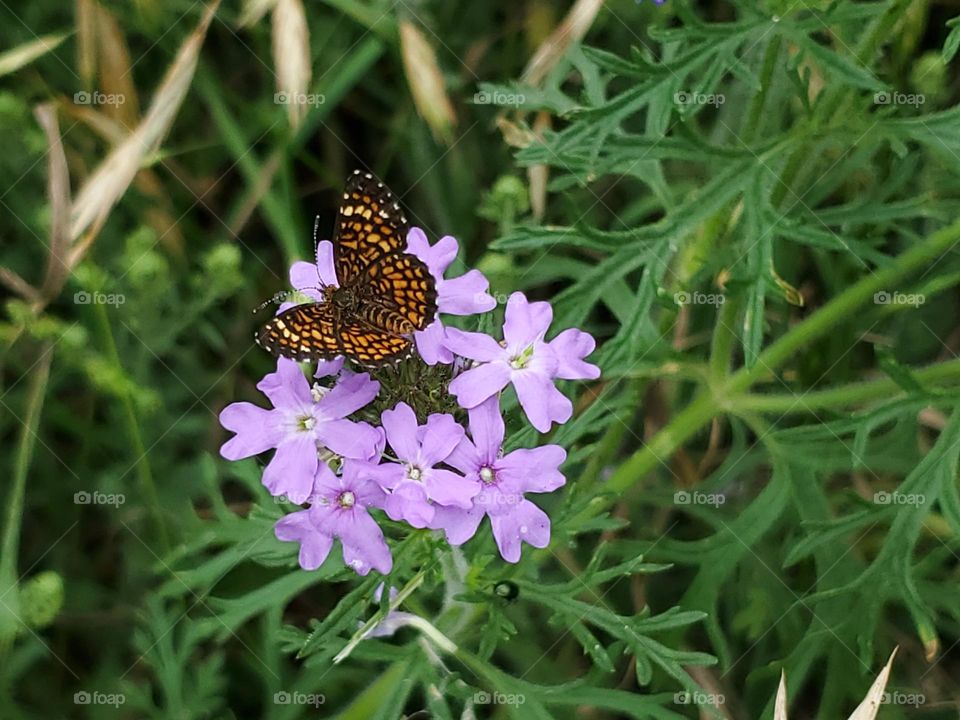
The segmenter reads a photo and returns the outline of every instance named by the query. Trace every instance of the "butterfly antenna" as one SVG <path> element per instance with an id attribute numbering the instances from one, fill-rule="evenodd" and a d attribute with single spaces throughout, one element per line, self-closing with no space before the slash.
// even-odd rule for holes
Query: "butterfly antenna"
<path id="1" fill-rule="evenodd" d="M 262 303 L 253 310 L 254 315 L 258 313 L 268 306 L 274 304 L 279 304 L 290 298 L 294 293 L 290 291 L 281 291 Z"/>
<path id="2" fill-rule="evenodd" d="M 318 242 L 318 236 L 320 220 L 320 215 L 318 214 L 315 218 L 313 233 L 314 253 L 315 258 L 317 254 Z"/>

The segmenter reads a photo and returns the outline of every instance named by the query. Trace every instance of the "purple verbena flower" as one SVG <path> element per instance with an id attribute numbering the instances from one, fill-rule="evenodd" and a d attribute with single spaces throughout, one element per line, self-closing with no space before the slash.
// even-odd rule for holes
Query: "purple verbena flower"
<path id="1" fill-rule="evenodd" d="M 376 483 L 348 473 L 337 477 L 326 463 L 319 463 L 309 499 L 311 504 L 308 509 L 288 514 L 275 524 L 275 536 L 282 541 L 300 542 L 299 563 L 304 570 L 314 570 L 324 563 L 336 538 L 341 541 L 344 563 L 361 575 L 367 575 L 372 568 L 385 575 L 392 569 L 392 557 L 380 527 L 370 515 L 367 508 L 380 508 L 386 496 Z"/>
<path id="2" fill-rule="evenodd" d="M 379 393 L 379 383 L 371 379 L 367 373 L 341 375 L 334 386 L 328 389 L 315 384 L 312 388 L 296 361 L 279 357 L 276 372 L 266 375 L 257 386 L 269 399 L 274 408 L 265 409 L 247 402 L 231 403 L 220 413 L 220 423 L 236 434 L 221 447 L 221 455 L 230 461 L 253 456 L 272 448 L 277 450 L 264 471 L 262 481 L 273 495 L 284 494 L 296 502 L 310 493 L 320 463 L 318 451 L 324 448 L 338 455 L 364 460 L 379 456 L 385 443 L 382 431 L 364 422 L 355 422 L 345 418 L 368 404 Z"/>
<path id="3" fill-rule="evenodd" d="M 514 292 L 508 300 L 503 328 L 504 342 L 500 343 L 488 335 L 451 328 L 445 329 L 445 343 L 448 349 L 461 356 L 477 361 L 479 365 L 462 373 L 451 382 L 450 390 L 463 408 L 473 408 L 498 393 L 509 384 L 513 384 L 521 406 L 533 426 L 540 432 L 549 431 L 552 422 L 564 423 L 572 416 L 572 402 L 554 386 L 554 379 L 595 379 L 601 374 L 598 367 L 582 360 L 595 349 L 595 342 L 589 334 L 576 329 L 565 330 L 549 343 L 543 340 L 552 320 L 552 308 L 548 302 L 529 302 L 521 292 Z"/>
<path id="4" fill-rule="evenodd" d="M 538 506 L 523 497 L 526 492 L 542 493 L 554 491 L 566 482 L 559 468 L 566 459 L 566 451 L 558 445 L 547 445 L 531 449 L 519 449 L 501 456 L 505 428 L 497 397 L 492 397 L 469 410 L 469 424 L 471 439 L 464 438 L 447 459 L 447 463 L 458 469 L 469 480 L 477 481 L 482 488 L 469 509 L 437 506 L 430 528 L 444 530 L 449 544 L 460 545 L 475 534 L 483 517 L 489 516 L 494 537 L 502 558 L 512 563 L 519 561 L 522 541 L 540 549 L 550 544 L 550 519 Z"/>
<path id="5" fill-rule="evenodd" d="M 449 414 L 431 414 L 425 425 L 419 426 L 414 412 L 407 403 L 400 402 L 391 410 L 383 411 L 381 418 L 387 441 L 398 460 L 377 465 L 359 462 L 350 464 L 363 476 L 372 478 L 388 491 L 384 508 L 391 519 L 405 521 L 417 528 L 426 527 L 432 519 L 435 507 L 449 505 L 470 508 L 472 499 L 481 489 L 477 481 L 465 478 L 452 471 L 436 466 L 443 463 L 464 437 L 464 429 Z"/>
<path id="6" fill-rule="evenodd" d="M 458 251 L 458 242 L 451 236 L 443 236 L 432 247 L 423 229 L 412 227 L 407 234 L 407 252 L 416 256 L 424 262 L 435 279 L 437 294 L 437 318 L 424 330 L 415 333 L 415 340 L 419 354 L 428 365 L 453 363 L 454 356 L 444 343 L 444 327 L 438 314 L 470 315 L 491 311 L 496 305 L 496 301 L 489 293 L 489 283 L 480 271 L 475 269 L 455 278 L 445 279 L 444 274 L 456 258 Z"/>

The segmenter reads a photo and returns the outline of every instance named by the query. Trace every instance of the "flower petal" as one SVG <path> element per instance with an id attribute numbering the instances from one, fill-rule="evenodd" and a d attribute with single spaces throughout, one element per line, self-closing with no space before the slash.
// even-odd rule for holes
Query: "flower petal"
<path id="1" fill-rule="evenodd" d="M 437 288 L 438 299 L 437 304 L 439 312 L 456 315 L 471 315 L 487 312 L 496 307 L 496 300 L 489 293 L 489 283 L 487 279 L 479 270 L 473 269 L 461 276 L 443 281 Z"/>
<path id="2" fill-rule="evenodd" d="M 305 261 L 297 261 L 291 267 L 289 273 L 290 284 L 298 291 L 310 297 L 315 301 L 322 301 L 322 282 L 316 265 Z"/>
<path id="3" fill-rule="evenodd" d="M 445 506 L 455 506 L 465 509 L 471 508 L 473 504 L 472 499 L 481 491 L 481 484 L 475 479 L 471 479 L 445 469 L 432 468 L 424 472 L 423 483 L 428 497 L 436 503 Z"/>
<path id="4" fill-rule="evenodd" d="M 423 330 L 413 333 L 418 352 L 426 364 L 432 366 L 438 364 L 451 364 L 454 359 L 453 353 L 445 346 L 445 329 L 440 319 L 437 318 Z"/>
<path id="5" fill-rule="evenodd" d="M 600 375 L 600 369 L 596 365 L 586 362 L 582 359 L 592 353 L 596 345 L 594 338 L 589 334 L 577 329 L 572 328 L 562 332 L 553 340 L 549 344 L 558 362 L 555 376 L 565 379 L 597 379 Z"/>
<path id="6" fill-rule="evenodd" d="M 521 541 L 538 548 L 545 548 L 550 542 L 550 521 L 548 516 L 538 507 L 529 501 L 523 501 L 514 512 L 491 516 L 491 523 L 495 540 L 501 555 L 507 562 L 516 563 L 520 560 Z"/>
<path id="7" fill-rule="evenodd" d="M 299 553 L 299 565 L 306 570 L 314 570 L 321 566 L 326 559 L 333 544 L 333 538 L 318 531 L 311 521 L 309 511 L 300 511 L 289 514 L 277 521 L 274 532 L 278 540 L 299 542 L 301 546 Z"/>
<path id="8" fill-rule="evenodd" d="M 470 433 L 476 446 L 480 461 L 486 464 L 493 463 L 499 456 L 505 433 L 505 428 L 500 409 L 499 397 L 495 395 L 469 410 L 469 421 Z"/>
<path id="9" fill-rule="evenodd" d="M 418 438 L 421 444 L 417 460 L 423 467 L 431 467 L 445 460 L 464 437 L 465 431 L 450 414 L 435 414 L 429 416 L 425 425 L 418 430 Z"/>
<path id="10" fill-rule="evenodd" d="M 572 415 L 572 403 L 553 384 L 551 380 L 539 373 L 527 370 L 513 372 L 511 379 L 516 390 L 520 404 L 531 424 L 540 432 L 548 432 L 552 422 L 565 423 Z"/>
<path id="11" fill-rule="evenodd" d="M 237 434 L 222 445 L 220 453 L 226 460 L 237 460 L 255 455 L 277 446 L 283 440 L 284 432 L 277 411 L 264 409 L 247 402 L 237 402 L 229 405 L 222 410 L 219 417 L 220 424 L 228 430 Z"/>
<path id="12" fill-rule="evenodd" d="M 379 525 L 366 511 L 356 507 L 351 510 L 338 512 L 336 534 L 341 540 L 344 562 L 362 576 L 367 575 L 372 568 L 383 574 L 388 574 L 392 568 L 392 557 Z"/>
<path id="13" fill-rule="evenodd" d="M 430 525 L 431 529 L 443 530 L 449 544 L 459 546 L 475 535 L 481 521 L 484 516 L 484 512 L 482 508 L 475 506 L 468 510 L 438 505 L 435 509 L 434 517 Z"/>
<path id="14" fill-rule="evenodd" d="M 482 362 L 488 362 L 505 357 L 505 351 L 493 337 L 482 333 L 468 332 L 453 327 L 445 327 L 444 343 L 447 348 L 457 355 Z"/>
<path id="15" fill-rule="evenodd" d="M 332 389 L 322 397 L 318 404 L 318 410 L 325 418 L 343 418 L 355 412 L 370 403 L 379 393 L 380 385 L 378 381 L 371 379 L 368 373 L 355 373 L 357 374 L 342 375 Z"/>
<path id="16" fill-rule="evenodd" d="M 320 360 L 317 364 L 317 369 L 314 374 L 314 378 L 321 378 L 335 375 L 340 372 L 343 368 L 345 360 L 344 356 L 338 356 L 331 360 Z"/>
<path id="17" fill-rule="evenodd" d="M 405 521 L 416 528 L 428 527 L 433 518 L 435 507 L 428 502 L 424 488 L 420 483 L 412 481 L 401 481 L 387 497 L 384 503 L 384 509 L 389 517 L 396 521 Z"/>
<path id="18" fill-rule="evenodd" d="M 475 407 L 500 391 L 510 382 L 510 371 L 505 363 L 495 362 L 481 365 L 458 375 L 449 385 L 449 392 L 455 396 L 460 406 L 468 409 Z"/>
<path id="19" fill-rule="evenodd" d="M 288 358 L 278 357 L 276 371 L 263 377 L 257 385 L 257 389 L 264 393 L 276 408 L 296 410 L 304 415 L 309 414 L 313 404 L 313 399 L 310 389 L 310 385 L 297 362 Z"/>
<path id="20" fill-rule="evenodd" d="M 548 302 L 529 302 L 523 293 L 515 292 L 509 297 L 505 312 L 505 319 L 503 327 L 504 337 L 511 354 L 517 354 L 537 341 L 542 340 L 552 320 L 552 308 Z"/>
<path id="21" fill-rule="evenodd" d="M 509 481 L 522 492 L 550 492 L 562 486 L 565 482 L 565 478 L 559 470 L 560 465 L 566 460 L 566 451 L 558 445 L 547 445 L 531 449 L 517 449 L 496 461 L 496 467 L 498 475 Z"/>
<path id="22" fill-rule="evenodd" d="M 397 457 L 405 461 L 412 462 L 417 459 L 420 451 L 420 445 L 417 439 L 417 433 L 418 425 L 415 413 L 406 403 L 400 402 L 391 410 L 384 411 L 381 416 L 382 426 L 386 432 L 387 440 Z"/>
<path id="23" fill-rule="evenodd" d="M 273 496 L 285 495 L 295 501 L 299 498 L 307 498 L 312 492 L 319 462 L 315 440 L 311 433 L 296 433 L 285 438 L 278 446 L 276 452 L 264 470 L 261 481 Z"/>
<path id="24" fill-rule="evenodd" d="M 424 262 L 439 284 L 443 281 L 443 276 L 446 270 L 456 257 L 458 250 L 458 242 L 451 236 L 445 236 L 439 239 L 435 245 L 431 246 L 427 237 L 423 230 L 413 226 L 408 232 L 407 241 L 407 252 L 416 256 Z"/>
<path id="25" fill-rule="evenodd" d="M 465 436 L 461 441 L 447 458 L 445 462 L 465 475 L 477 473 L 483 463 L 480 454 L 472 441 Z"/>
<path id="26" fill-rule="evenodd" d="M 339 285 L 335 269 L 333 244 L 328 240 L 323 240 L 317 243 L 316 250 L 316 265 L 321 285 L 326 286 L 338 287 Z"/>
<path id="27" fill-rule="evenodd" d="M 359 460 L 369 460 L 378 457 L 382 450 L 382 431 L 366 422 L 356 422 L 345 419 L 336 419 L 332 420 L 319 420 L 314 430 L 315 435 L 320 444 L 341 456 Z"/>

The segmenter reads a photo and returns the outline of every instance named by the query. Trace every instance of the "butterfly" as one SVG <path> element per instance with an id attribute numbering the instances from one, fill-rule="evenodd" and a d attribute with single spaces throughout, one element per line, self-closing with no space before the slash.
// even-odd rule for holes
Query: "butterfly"
<path id="1" fill-rule="evenodd" d="M 406 358 L 413 350 L 412 332 L 425 329 L 433 320 L 437 310 L 436 282 L 425 263 L 413 255 L 405 253 L 408 223 L 393 195 L 386 186 L 371 174 L 356 170 L 348 179 L 336 223 L 333 244 L 334 265 L 338 286 L 323 286 L 321 300 L 295 306 L 280 313 L 266 323 L 256 336 L 256 343 L 273 354 L 301 361 L 328 360 L 341 355 L 362 366 L 375 366 Z"/>

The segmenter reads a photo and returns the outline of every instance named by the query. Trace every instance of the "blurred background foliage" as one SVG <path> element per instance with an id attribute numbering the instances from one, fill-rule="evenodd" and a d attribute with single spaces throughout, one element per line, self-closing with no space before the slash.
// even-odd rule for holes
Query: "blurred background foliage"
<path id="1" fill-rule="evenodd" d="M 429 0 L 254 0 L 224 3 L 75 1 L 0 5 L 0 193 L 4 313 L 0 328 L 3 531 L 0 561 L 0 707 L 3 718 L 401 717 L 422 710 L 428 717 L 770 717 L 780 669 L 787 671 L 792 717 L 842 718 L 854 708 L 892 648 L 901 646 L 890 687 L 923 696 L 922 706 L 886 703 L 879 717 L 957 718 L 960 632 L 957 457 L 960 446 L 957 216 L 960 174 L 956 7 L 944 2 L 549 2 L 442 3 Z M 556 542 L 513 568 L 493 558 L 489 536 L 452 555 L 424 534 L 412 534 L 390 582 L 416 589 L 405 607 L 429 618 L 460 647 L 443 659 L 408 629 L 395 640 L 364 641 L 342 665 L 329 662 L 373 613 L 375 577 L 360 582 L 333 561 L 315 574 L 293 569 L 296 548 L 273 540 L 272 523 L 284 510 L 260 488 L 256 463 L 223 464 L 217 412 L 231 400 L 257 398 L 254 384 L 273 363 L 252 345 L 253 307 L 287 285 L 287 265 L 311 254 L 314 216 L 328 236 L 343 180 L 355 166 L 372 170 L 392 186 L 415 225 L 460 239 L 463 263 L 482 268 L 499 298 L 518 288 L 555 302 L 557 327 L 582 326 L 597 336 L 604 380 L 578 393 L 578 416 L 553 436 L 569 450 L 568 487 L 549 503 Z M 320 709 L 275 702 L 276 692 L 325 693 Z M 473 704 L 475 691 L 523 694 L 523 706 Z M 124 705 L 85 704 L 74 693 L 123 694 Z M 514 582 L 518 598 L 508 603 L 494 589 Z M 692 490 L 723 501 L 689 502 Z"/>

